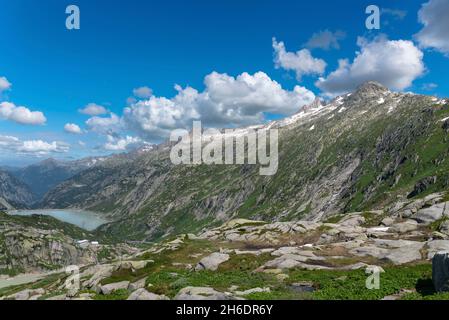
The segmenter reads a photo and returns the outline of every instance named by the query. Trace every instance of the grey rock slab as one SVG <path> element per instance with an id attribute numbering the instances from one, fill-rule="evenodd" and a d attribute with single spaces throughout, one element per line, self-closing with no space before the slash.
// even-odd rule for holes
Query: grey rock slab
<path id="1" fill-rule="evenodd" d="M 377 259 L 383 259 L 393 263 L 393 264 L 398 265 L 407 263 L 422 259 L 421 250 L 424 246 L 424 242 L 401 240 L 395 240 L 375 239 L 373 244 L 352 249 L 350 253 L 357 256 L 371 256 Z"/>
<path id="2" fill-rule="evenodd" d="M 12 295 L 8 296 L 9 299 L 20 300 L 28 300 L 32 298 L 34 296 L 43 296 L 41 295 L 45 294 L 45 290 L 42 288 L 38 288 L 40 289 L 26 289 L 18 292 Z"/>
<path id="3" fill-rule="evenodd" d="M 145 287 L 146 279 L 147 278 L 142 278 L 144 279 L 141 279 L 132 283 L 130 283 L 129 288 L 130 291 L 135 291 L 137 290 Z"/>
<path id="4" fill-rule="evenodd" d="M 401 233 L 405 233 L 417 230 L 418 226 L 418 225 L 417 221 L 409 219 L 410 220 L 403 221 L 405 222 L 398 223 L 391 225 L 388 231 L 392 232 Z"/>
<path id="5" fill-rule="evenodd" d="M 122 282 L 112 283 L 105 285 L 100 286 L 100 288 L 101 292 L 105 295 L 111 294 L 113 292 L 122 289 L 128 289 L 130 282 L 128 281 L 120 281 Z"/>
<path id="6" fill-rule="evenodd" d="M 428 253 L 427 257 L 429 260 L 432 259 L 435 254 L 440 251 L 449 252 L 449 240 L 433 240 L 427 242 L 427 253 Z"/>
<path id="7" fill-rule="evenodd" d="M 216 271 L 221 263 L 228 261 L 231 258 L 228 254 L 216 252 L 202 259 L 201 260 L 197 265 L 195 269 L 195 270 L 199 271 L 200 270 L 209 270 Z"/>
<path id="8" fill-rule="evenodd" d="M 151 301 L 158 300 L 170 300 L 164 295 L 158 295 L 147 291 L 146 289 L 141 288 L 131 293 L 127 300 L 153 300 Z"/>
<path id="9" fill-rule="evenodd" d="M 433 205 L 429 207 L 420 209 L 416 214 L 411 217 L 419 223 L 426 225 L 431 224 L 431 223 L 440 219 L 444 216 L 446 215 L 447 217 L 449 206 L 448 208 L 447 202 L 443 202 L 445 203 L 440 203 Z"/>
<path id="10" fill-rule="evenodd" d="M 255 293 L 271 292 L 269 287 L 263 288 L 256 287 L 258 288 L 254 288 L 243 291 L 235 291 L 234 294 L 238 296 L 244 296 L 249 295 Z"/>
<path id="11" fill-rule="evenodd" d="M 354 215 L 349 215 L 343 218 L 343 219 L 339 221 L 339 225 L 341 226 L 345 226 L 350 227 L 359 226 L 366 222 L 365 221 L 366 219 L 360 215 L 356 214 L 352 214 Z"/>
<path id="12" fill-rule="evenodd" d="M 311 270 L 330 269 L 323 266 L 318 265 L 306 264 L 305 262 L 309 260 L 324 260 L 324 257 L 316 257 L 312 259 L 309 257 L 293 254 L 286 254 L 265 263 L 263 267 L 269 269 L 286 269 L 299 268 L 304 269 Z"/>
<path id="13" fill-rule="evenodd" d="M 298 247 L 282 247 L 276 250 L 271 253 L 272 256 L 280 256 L 288 254 L 293 254 L 311 258 L 315 258 L 316 257 L 313 251 L 307 250 L 302 249 Z"/>
<path id="14" fill-rule="evenodd" d="M 90 279 L 87 280 L 83 282 L 83 286 L 89 288 L 93 287 L 99 284 L 101 280 L 102 280 L 112 275 L 112 273 L 115 269 L 117 267 L 111 264 L 106 264 L 108 265 L 100 265 L 89 268 L 80 274 L 80 278 L 91 275 Z"/>
<path id="15" fill-rule="evenodd" d="M 174 300 L 235 300 L 235 298 L 230 294 L 219 292 L 212 288 L 208 287 L 187 287 L 180 290 L 176 296 Z"/>
<path id="16" fill-rule="evenodd" d="M 394 223 L 394 219 L 390 217 L 388 217 L 384 218 L 381 222 L 381 223 L 383 226 L 387 226 L 387 227 L 392 225 Z"/>

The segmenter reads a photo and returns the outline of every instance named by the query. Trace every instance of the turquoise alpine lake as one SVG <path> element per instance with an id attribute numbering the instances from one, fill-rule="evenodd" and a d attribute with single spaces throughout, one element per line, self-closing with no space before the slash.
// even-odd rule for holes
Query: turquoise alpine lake
<path id="1" fill-rule="evenodd" d="M 70 209 L 41 209 L 39 210 L 20 210 L 8 211 L 8 214 L 13 215 L 25 216 L 38 215 L 45 215 L 53 217 L 61 221 L 69 223 L 77 226 L 81 228 L 86 230 L 91 231 L 104 224 L 110 222 L 99 214 L 92 212 L 82 210 Z"/>

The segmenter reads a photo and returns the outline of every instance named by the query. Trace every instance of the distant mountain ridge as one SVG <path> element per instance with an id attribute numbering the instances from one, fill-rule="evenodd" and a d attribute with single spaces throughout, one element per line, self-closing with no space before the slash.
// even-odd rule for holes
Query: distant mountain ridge
<path id="1" fill-rule="evenodd" d="M 9 210 L 19 208 L 26 208 L 30 206 L 35 200 L 35 196 L 26 184 L 25 184 L 9 173 L 4 171 L 0 171 L 0 210 Z"/>
<path id="2" fill-rule="evenodd" d="M 72 177 L 76 174 L 94 165 L 103 158 L 88 158 L 72 161 L 62 161 L 49 158 L 38 163 L 27 166 L 23 168 L 15 169 L 11 172 L 15 177 L 27 185 L 28 185 L 31 190 L 37 199 L 41 199 L 48 191 L 60 183 Z"/>
<path id="3" fill-rule="evenodd" d="M 299 219 L 323 220 L 335 214 L 381 208 L 411 197 L 420 197 L 431 192 L 449 189 L 449 100 L 408 93 L 396 93 L 375 82 L 367 82 L 354 92 L 339 96 L 325 104 L 318 100 L 290 117 L 261 126 L 265 128 L 280 128 L 279 167 L 277 175 L 265 177 L 258 175 L 258 165 L 220 165 L 174 166 L 169 159 L 170 146 L 166 143 L 136 157 L 108 159 L 96 166 L 80 172 L 47 193 L 42 202 L 42 207 L 83 208 L 106 213 L 117 220 L 102 229 L 124 239 L 155 239 L 165 235 L 198 230 L 205 226 L 212 226 L 236 217 L 273 221 Z"/>

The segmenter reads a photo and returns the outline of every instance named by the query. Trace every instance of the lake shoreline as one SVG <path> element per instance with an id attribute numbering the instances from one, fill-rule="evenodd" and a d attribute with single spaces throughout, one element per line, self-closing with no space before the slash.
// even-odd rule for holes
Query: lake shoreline
<path id="1" fill-rule="evenodd" d="M 39 215 L 50 216 L 60 221 L 74 225 L 88 231 L 93 231 L 102 225 L 112 222 L 108 219 L 104 215 L 99 213 L 86 210 L 78 209 L 33 209 L 31 210 L 10 210 L 6 211 L 7 214 L 13 216 L 28 216 Z"/>

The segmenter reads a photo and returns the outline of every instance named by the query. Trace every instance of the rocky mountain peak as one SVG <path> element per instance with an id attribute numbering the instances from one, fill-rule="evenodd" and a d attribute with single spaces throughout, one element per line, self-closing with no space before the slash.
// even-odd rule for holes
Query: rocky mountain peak
<path id="1" fill-rule="evenodd" d="M 368 81 L 359 86 L 354 93 L 353 96 L 358 97 L 362 99 L 381 95 L 386 93 L 389 92 L 389 89 L 381 84 L 377 82 L 373 81 Z"/>
<path id="2" fill-rule="evenodd" d="M 318 97 L 316 97 L 312 103 L 303 107 L 301 111 L 308 111 L 308 110 L 321 107 L 322 105 L 321 99 Z"/>

